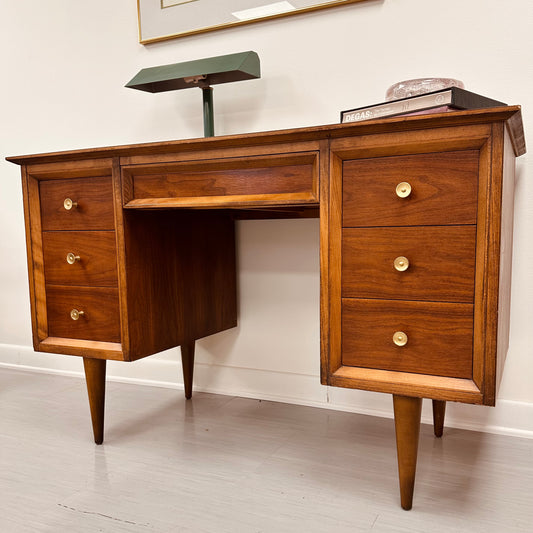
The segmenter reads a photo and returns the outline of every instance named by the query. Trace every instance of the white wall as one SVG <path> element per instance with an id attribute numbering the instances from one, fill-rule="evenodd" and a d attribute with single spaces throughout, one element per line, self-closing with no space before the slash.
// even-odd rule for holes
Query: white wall
<path id="1" fill-rule="evenodd" d="M 424 0 L 380 0 L 147 46 L 138 45 L 136 5 L 132 0 L 7 0 L 0 2 L 0 46 L 2 61 L 0 151 L 1 156 L 98 146 L 202 136 L 199 91 L 194 90 L 154 95 L 122 88 L 140 68 L 253 49 L 261 58 L 263 78 L 259 80 L 215 87 L 217 135 L 335 123 L 340 110 L 381 101 L 388 86 L 399 80 L 425 76 L 455 77 L 464 81 L 468 89 L 513 104 L 522 104 L 527 141 L 531 142 L 533 115 L 533 3 L 528 0 L 476 0 L 450 0 L 444 5 Z M 259 397 L 391 416 L 391 401 L 387 395 L 322 387 L 319 383 L 319 311 L 318 224 L 316 220 L 252 221 L 239 223 L 240 326 L 198 342 L 196 389 Z M 518 159 L 511 338 L 509 355 L 498 406 L 494 409 L 453 404 L 448 411 L 448 424 L 533 436 L 533 248 L 530 236 L 533 229 L 533 171 L 530 154 Z M 0 363 L 81 373 L 80 359 L 32 353 L 21 192 L 18 167 L 0 160 Z M 109 374 L 118 378 L 146 379 L 171 386 L 181 381 L 178 350 L 171 351 L 133 364 L 110 364 Z"/>

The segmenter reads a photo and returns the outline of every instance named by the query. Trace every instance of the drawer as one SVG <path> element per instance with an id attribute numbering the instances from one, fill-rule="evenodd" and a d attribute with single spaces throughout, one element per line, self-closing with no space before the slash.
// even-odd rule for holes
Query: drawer
<path id="1" fill-rule="evenodd" d="M 115 231 L 70 231 L 68 232 L 43 232 L 43 246 L 45 277 L 47 284 L 66 285 L 97 286 L 118 286 L 115 237 Z"/>
<path id="2" fill-rule="evenodd" d="M 170 163 L 163 165 L 131 166 L 124 169 L 124 177 L 126 206 L 153 199 L 168 201 L 175 200 L 185 205 L 211 205 L 222 199 L 225 206 L 235 203 L 272 203 L 281 204 L 316 203 L 318 199 L 318 153 L 311 153 L 217 160 L 207 161 Z"/>
<path id="3" fill-rule="evenodd" d="M 418 227 L 364 228 L 347 228 L 343 229 L 342 250 L 342 296 L 347 297 L 459 302 L 472 303 L 474 298 L 476 226 L 423 226 Z"/>
<path id="4" fill-rule="evenodd" d="M 43 230 L 114 230 L 113 194 L 111 177 L 95 177 L 93 178 L 83 178 L 44 180 L 39 183 L 42 225 Z M 75 204 L 69 209 L 65 208 L 64 201 L 69 198 Z"/>
<path id="5" fill-rule="evenodd" d="M 366 226 L 439 225 L 475 224 L 477 213 L 478 162 L 479 153 L 475 150 L 465 151 L 422 154 L 345 161 L 343 167 L 343 226 L 349 227 Z M 403 197 L 409 190 L 402 192 L 403 187 L 397 188 L 400 183 L 409 183 L 411 193 Z"/>
<path id="6" fill-rule="evenodd" d="M 342 299 L 342 364 L 348 366 L 361 367 L 468 379 L 472 379 L 473 329 L 473 305 L 429 302 L 410 302 L 386 300 L 372 300 Z M 401 346 L 394 344 L 394 334 L 403 331 L 405 344 Z"/>
<path id="7" fill-rule="evenodd" d="M 106 342 L 120 342 L 120 321 L 118 295 L 118 290 L 114 288 L 96 288 L 78 287 L 46 286 L 48 330 L 49 337 L 73 338 Z M 71 316 L 71 310 L 83 311 L 82 315 L 76 321 Z"/>

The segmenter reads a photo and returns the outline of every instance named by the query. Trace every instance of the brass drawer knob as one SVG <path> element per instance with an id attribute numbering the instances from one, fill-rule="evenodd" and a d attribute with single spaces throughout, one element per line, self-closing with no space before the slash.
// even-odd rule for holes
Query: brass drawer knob
<path id="1" fill-rule="evenodd" d="M 71 265 L 75 264 L 76 262 L 81 260 L 81 257 L 78 255 L 73 254 L 75 253 L 69 252 L 66 257 L 67 263 Z"/>
<path id="2" fill-rule="evenodd" d="M 64 201 L 63 205 L 66 211 L 67 210 L 68 211 L 72 209 L 72 208 L 76 208 L 78 205 L 78 203 L 73 201 L 71 198 L 66 198 Z"/>
<path id="3" fill-rule="evenodd" d="M 76 309 L 72 309 L 70 312 L 70 316 L 72 320 L 76 321 L 79 320 L 80 317 L 84 315 L 84 311 L 81 311 Z"/>
<path id="4" fill-rule="evenodd" d="M 403 256 L 398 256 L 394 261 L 394 268 L 398 271 L 404 271 L 408 269 L 410 264 L 408 259 L 407 258 Z"/>
<path id="5" fill-rule="evenodd" d="M 401 331 L 396 331 L 393 336 L 393 340 L 394 344 L 401 347 L 406 345 L 408 341 L 408 337 L 405 333 Z"/>
<path id="6" fill-rule="evenodd" d="M 396 192 L 397 196 L 401 198 L 405 198 L 409 196 L 411 194 L 412 190 L 412 189 L 411 185 L 407 182 L 400 182 L 396 187 Z"/>

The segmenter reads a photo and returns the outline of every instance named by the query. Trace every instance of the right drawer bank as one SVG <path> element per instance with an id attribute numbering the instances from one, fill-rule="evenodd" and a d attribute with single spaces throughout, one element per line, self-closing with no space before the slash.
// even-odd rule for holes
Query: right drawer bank
<path id="1" fill-rule="evenodd" d="M 342 285 L 342 363 L 349 366 L 373 368 L 472 379 L 472 350 L 478 160 L 476 151 L 452 152 L 394 156 L 344 162 L 343 178 Z"/>
<path id="2" fill-rule="evenodd" d="M 407 132 L 399 143 L 392 136 L 378 135 L 359 138 L 356 143 L 345 140 L 332 141 L 330 181 L 328 263 L 329 291 L 328 326 L 328 357 L 323 368 L 323 382 L 332 385 L 438 399 L 493 404 L 508 337 L 503 324 L 508 314 L 505 304 L 509 297 L 500 292 L 510 271 L 510 257 L 502 256 L 510 247 L 510 227 L 506 227 L 503 216 L 511 199 L 514 178 L 511 166 L 504 163 L 506 150 L 514 157 L 503 124 Z"/>

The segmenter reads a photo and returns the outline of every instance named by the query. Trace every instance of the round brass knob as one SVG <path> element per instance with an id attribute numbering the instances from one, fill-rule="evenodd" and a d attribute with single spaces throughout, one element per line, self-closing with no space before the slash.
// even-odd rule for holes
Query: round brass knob
<path id="1" fill-rule="evenodd" d="M 406 257 L 402 256 L 398 256 L 394 261 L 394 268 L 398 271 L 404 271 L 408 269 L 409 267 L 409 261 Z"/>
<path id="2" fill-rule="evenodd" d="M 66 210 L 70 210 L 78 206 L 78 203 L 73 201 L 71 198 L 66 198 L 64 201 L 63 205 Z"/>
<path id="3" fill-rule="evenodd" d="M 80 317 L 84 315 L 84 311 L 80 311 L 76 309 L 72 309 L 70 312 L 70 316 L 72 320 L 76 321 L 79 320 Z"/>
<path id="4" fill-rule="evenodd" d="M 411 193 L 412 189 L 411 185 L 407 182 L 400 182 L 396 187 L 396 192 L 397 196 L 401 198 L 404 198 L 408 197 Z"/>
<path id="5" fill-rule="evenodd" d="M 67 263 L 71 265 L 75 264 L 76 262 L 81 260 L 81 257 L 78 255 L 73 254 L 75 253 L 69 252 L 66 257 Z"/>
<path id="6" fill-rule="evenodd" d="M 408 337 L 405 333 L 401 331 L 396 331 L 393 336 L 393 340 L 394 344 L 401 347 L 406 345 L 408 341 Z"/>

